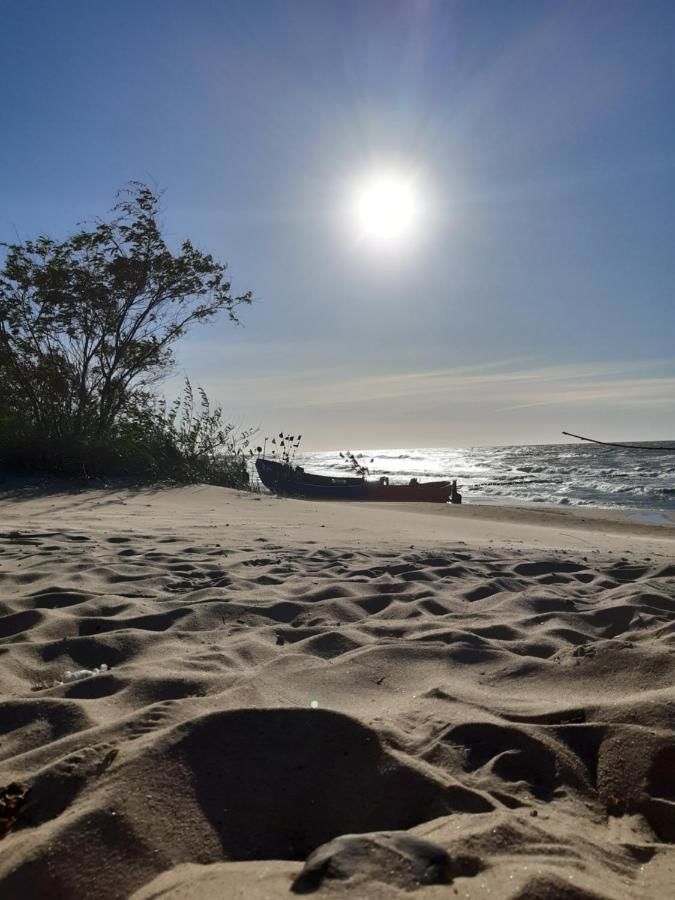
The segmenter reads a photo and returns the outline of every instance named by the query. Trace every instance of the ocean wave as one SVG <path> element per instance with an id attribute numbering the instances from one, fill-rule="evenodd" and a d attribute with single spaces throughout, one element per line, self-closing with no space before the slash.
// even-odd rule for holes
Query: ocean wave
<path id="1" fill-rule="evenodd" d="M 440 448 L 400 448 L 385 450 L 359 450 L 357 457 L 364 462 L 373 478 L 386 475 L 394 482 L 407 483 L 412 476 L 424 480 L 457 479 L 459 489 L 473 501 L 543 503 L 558 505 L 612 507 L 675 510 L 675 462 L 672 456 L 651 455 L 649 461 L 636 458 L 635 452 L 618 449 L 610 450 L 570 445 L 535 445 L 518 447 Z M 335 452 L 304 453 L 297 461 L 309 471 L 340 474 L 351 471 L 351 467 Z"/>

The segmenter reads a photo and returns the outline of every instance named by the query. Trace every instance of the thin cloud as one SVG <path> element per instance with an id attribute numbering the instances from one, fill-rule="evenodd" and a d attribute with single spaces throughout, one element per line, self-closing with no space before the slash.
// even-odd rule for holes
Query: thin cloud
<path id="1" fill-rule="evenodd" d="M 211 373 L 206 377 L 193 377 L 233 417 L 275 432 L 283 427 L 306 434 L 310 447 L 339 447 L 346 442 L 353 446 L 433 446 L 545 442 L 556 441 L 562 429 L 589 428 L 601 423 L 605 437 L 667 437 L 675 424 L 675 376 L 672 362 L 663 360 L 609 361 L 546 366 L 533 359 L 492 360 L 486 363 L 395 372 L 377 371 L 356 375 L 347 365 L 302 365 L 308 358 L 315 364 L 319 356 L 316 347 L 304 355 L 276 347 L 274 360 L 295 366 L 292 370 L 244 372 L 234 376 Z M 382 366 L 382 360 L 369 360 L 373 366 Z"/>

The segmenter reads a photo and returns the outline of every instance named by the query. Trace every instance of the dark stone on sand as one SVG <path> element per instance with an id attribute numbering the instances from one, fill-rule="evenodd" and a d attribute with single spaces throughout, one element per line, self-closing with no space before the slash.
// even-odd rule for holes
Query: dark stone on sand
<path id="1" fill-rule="evenodd" d="M 297 894 L 311 893 L 319 889 L 326 879 L 346 880 L 359 874 L 368 880 L 374 880 L 394 885 L 404 890 L 413 890 L 421 886 L 450 883 L 454 877 L 475 875 L 482 867 L 480 861 L 473 857 L 451 858 L 444 849 L 428 841 L 415 837 L 404 831 L 386 831 L 367 834 L 351 834 L 338 837 L 316 849 L 308 858 L 303 869 L 292 884 L 292 891 Z"/>
<path id="2" fill-rule="evenodd" d="M 554 873 L 547 873 L 533 876 L 521 889 L 517 894 L 513 895 L 513 900 L 607 900 L 607 895 L 600 894 L 593 890 L 575 884 Z"/>

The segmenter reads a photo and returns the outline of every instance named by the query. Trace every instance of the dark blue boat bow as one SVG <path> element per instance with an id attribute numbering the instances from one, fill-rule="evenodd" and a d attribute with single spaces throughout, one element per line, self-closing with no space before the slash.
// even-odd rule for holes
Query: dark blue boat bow
<path id="1" fill-rule="evenodd" d="M 419 483 L 414 479 L 407 485 L 389 484 L 387 478 L 369 482 L 363 477 L 324 476 L 305 472 L 303 468 L 262 458 L 256 459 L 256 468 L 263 484 L 272 492 L 283 495 L 317 499 L 372 501 L 421 502 L 448 502 L 451 492 L 451 481 Z"/>

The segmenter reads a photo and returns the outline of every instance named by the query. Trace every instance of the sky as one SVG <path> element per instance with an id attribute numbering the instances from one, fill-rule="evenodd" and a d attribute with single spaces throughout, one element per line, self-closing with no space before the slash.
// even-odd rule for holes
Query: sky
<path id="1" fill-rule="evenodd" d="M 222 319 L 192 332 L 180 346 L 169 396 L 186 374 L 221 404 L 227 418 L 265 433 L 301 433 L 307 450 L 560 442 L 562 429 L 607 440 L 674 439 L 675 431 L 675 4 L 670 0 L 403 0 L 115 0 L 0 0 L 0 240 L 67 236 L 78 222 L 107 213 L 118 190 L 133 178 L 163 190 L 163 225 L 173 247 L 186 237 L 228 265 L 234 292 L 253 291 L 255 304 L 243 310 L 239 328 Z M 391 171 L 414 183 L 418 214 L 405 239 L 383 244 L 361 234 L 353 209 L 360 185 Z"/>

